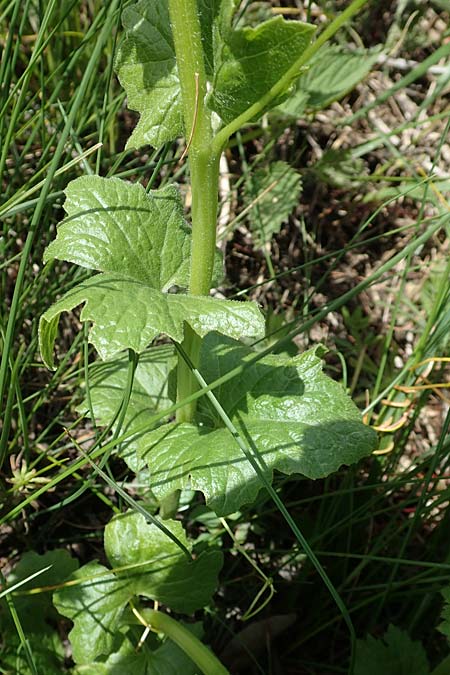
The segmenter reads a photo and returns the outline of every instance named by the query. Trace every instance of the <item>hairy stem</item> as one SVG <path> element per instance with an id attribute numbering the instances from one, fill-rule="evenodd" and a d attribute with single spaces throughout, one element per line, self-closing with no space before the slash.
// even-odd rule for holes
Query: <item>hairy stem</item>
<path id="1" fill-rule="evenodd" d="M 197 8 L 196 0 L 169 0 L 169 8 L 181 89 L 185 132 L 188 144 L 192 199 L 192 248 L 189 293 L 196 295 L 208 295 L 211 285 L 214 263 L 216 240 L 216 223 L 218 203 L 218 182 L 220 153 L 214 153 L 212 149 L 213 133 L 211 123 L 211 113 L 204 104 L 207 91 L 200 23 Z M 197 389 L 197 383 L 186 363 L 180 359 L 178 367 L 178 402 L 189 396 Z M 183 342 L 183 348 L 193 363 L 197 366 L 200 352 L 201 340 L 185 323 L 185 338 Z M 186 422 L 192 420 L 195 412 L 195 402 L 179 409 L 176 420 Z"/>

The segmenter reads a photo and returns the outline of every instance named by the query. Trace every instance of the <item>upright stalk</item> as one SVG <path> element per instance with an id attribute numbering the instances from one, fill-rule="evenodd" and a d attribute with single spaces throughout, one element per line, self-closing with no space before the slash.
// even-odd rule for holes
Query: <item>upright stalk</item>
<path id="1" fill-rule="evenodd" d="M 196 0 L 169 0 L 169 9 L 181 90 L 186 139 L 189 144 L 189 159 L 192 199 L 192 248 L 189 292 L 194 295 L 208 295 L 211 285 L 214 263 L 216 240 L 216 223 L 218 203 L 218 182 L 220 151 L 213 152 L 212 146 L 213 136 L 211 121 L 211 113 L 205 105 L 207 86 L 200 25 Z M 180 358 L 178 368 L 178 400 L 182 400 L 194 392 L 198 387 L 196 380 L 186 363 Z M 195 366 L 198 365 L 201 341 L 191 328 L 185 323 L 185 337 L 183 343 L 183 348 Z M 191 421 L 195 411 L 195 402 L 178 409 L 177 421 Z"/>

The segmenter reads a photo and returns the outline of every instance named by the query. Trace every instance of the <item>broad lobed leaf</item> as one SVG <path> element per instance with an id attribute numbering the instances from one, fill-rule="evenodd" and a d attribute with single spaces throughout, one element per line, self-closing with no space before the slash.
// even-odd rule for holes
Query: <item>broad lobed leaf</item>
<path id="1" fill-rule="evenodd" d="M 175 285 L 186 287 L 189 281 L 189 265 L 191 242 L 190 228 L 183 217 L 183 206 L 177 186 L 171 185 L 146 193 L 141 184 L 132 184 L 117 178 L 105 178 L 98 176 L 84 176 L 71 181 L 65 191 L 66 198 L 63 206 L 68 216 L 58 227 L 56 239 L 47 247 L 44 256 L 45 263 L 54 258 L 68 261 L 92 270 L 117 273 L 147 284 L 152 288 L 164 291 Z"/>
<path id="2" fill-rule="evenodd" d="M 172 140 L 183 133 L 183 124 L 181 108 L 180 89 L 167 2 L 159 2 L 155 0 L 141 0 L 135 4 L 125 8 L 122 14 L 122 20 L 126 36 L 119 48 L 115 66 L 119 79 L 127 94 L 129 107 L 139 112 L 141 117 L 127 144 L 128 149 L 148 144 L 158 147 L 164 143 Z"/>
<path id="3" fill-rule="evenodd" d="M 73 659 L 78 663 L 87 663 L 93 660 L 100 654 L 107 654 L 111 652 L 114 644 L 116 631 L 119 626 L 120 618 L 126 605 L 133 595 L 126 579 L 119 578 L 104 566 L 93 560 L 82 567 L 73 575 L 72 580 L 79 583 L 65 586 L 55 592 L 53 596 L 53 602 L 60 613 L 73 621 L 74 626 L 69 635 L 72 646 Z"/>
<path id="4" fill-rule="evenodd" d="M 53 368 L 53 349 L 60 314 L 85 303 L 81 316 L 81 321 L 94 321 L 89 338 L 103 358 L 109 358 L 127 347 L 139 353 L 156 337 L 162 333 L 179 342 L 183 340 L 185 320 L 201 336 L 214 329 L 230 336 L 261 337 L 264 333 L 264 320 L 256 304 L 217 300 L 165 292 L 175 285 L 187 286 L 189 278 L 191 235 L 185 220 L 178 190 L 174 185 L 146 194 L 142 186 L 129 184 L 118 179 L 89 176 L 74 180 L 67 189 L 65 207 L 68 218 L 59 226 L 57 237 L 46 250 L 45 260 L 58 259 L 67 260 L 102 273 L 83 282 L 67 293 L 41 317 L 39 332 L 40 348 L 45 363 Z"/>
<path id="5" fill-rule="evenodd" d="M 80 582 L 65 586 L 54 593 L 53 600 L 59 612 L 73 621 L 74 626 L 69 636 L 72 644 L 74 660 L 80 664 L 88 664 L 100 656 L 114 653 L 118 637 L 127 622 L 124 612 L 126 606 L 131 599 L 140 595 L 168 605 L 176 611 L 190 613 L 202 607 L 209 602 L 217 583 L 217 577 L 223 562 L 222 552 L 213 550 L 205 551 L 194 560 L 188 560 L 180 548 L 155 525 L 147 523 L 142 515 L 130 511 L 114 518 L 105 528 L 105 549 L 112 571 L 96 562 L 90 562 L 75 573 L 71 579 Z M 183 543 L 188 546 L 187 538 L 181 524 L 174 521 L 164 521 L 164 525 Z"/>
<path id="6" fill-rule="evenodd" d="M 190 613 L 206 605 L 215 589 L 223 559 L 220 551 L 205 551 L 193 561 L 188 560 L 177 544 L 171 540 L 157 527 L 147 523 L 142 515 L 128 511 L 127 513 L 117 516 L 105 527 L 105 550 L 110 564 L 116 568 L 130 567 L 128 573 L 125 569 L 120 575 L 121 579 L 127 579 L 133 595 L 141 595 L 158 601 L 176 611 Z M 164 521 L 164 525 L 188 548 L 189 544 L 181 523 L 174 521 Z"/>
<path id="7" fill-rule="evenodd" d="M 68 292 L 42 315 L 39 328 L 39 335 L 41 354 L 48 367 L 54 368 L 53 349 L 59 317 L 62 312 L 69 311 L 84 303 L 80 316 L 81 321 L 93 321 L 89 339 L 103 359 L 107 359 L 128 348 L 140 354 L 159 334 L 165 334 L 179 343 L 183 340 L 185 320 L 201 338 L 213 330 L 232 337 L 262 337 L 264 333 L 264 319 L 256 303 L 233 301 L 179 294 L 167 294 L 156 290 L 141 282 L 115 274 L 97 274 Z"/>
<path id="8" fill-rule="evenodd" d="M 376 444 L 376 433 L 362 423 L 359 411 L 340 385 L 322 373 L 321 348 L 316 348 L 294 358 L 282 355 L 266 356 L 214 390 L 216 396 L 246 442 L 265 463 L 264 473 L 270 481 L 274 469 L 288 474 L 299 473 L 311 478 L 323 477 L 337 470 L 343 464 L 350 464 L 371 453 Z M 148 463 L 152 489 L 160 499 L 179 488 L 190 488 L 202 491 L 212 508 L 219 514 L 227 514 L 254 500 L 261 486 L 259 478 L 228 430 L 224 428 L 217 414 L 203 397 L 199 403 L 196 421 L 192 424 L 170 424 L 137 434 L 126 447 L 129 457 L 135 452 Z M 238 342 L 211 334 L 204 339 L 200 370 L 209 384 L 246 361 L 254 352 Z M 142 412 L 137 405 L 132 414 L 138 419 Z"/>
<path id="9" fill-rule="evenodd" d="M 225 123 L 229 123 L 268 93 L 273 86 L 280 80 L 295 63 L 309 45 L 315 28 L 311 25 L 295 21 L 286 21 L 280 16 L 263 23 L 256 28 L 247 27 L 230 33 L 221 53 L 221 61 L 216 71 L 214 86 L 210 105 Z M 271 108 L 279 102 L 278 98 L 267 107 Z M 283 93 L 287 94 L 291 82 Z"/>

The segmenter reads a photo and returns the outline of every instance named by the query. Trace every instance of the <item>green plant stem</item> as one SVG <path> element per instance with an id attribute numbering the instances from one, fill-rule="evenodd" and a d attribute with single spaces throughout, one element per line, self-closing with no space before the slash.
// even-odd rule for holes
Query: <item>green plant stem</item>
<path id="1" fill-rule="evenodd" d="M 214 139 L 213 148 L 213 152 L 220 152 L 228 141 L 229 137 L 254 118 L 259 116 L 264 109 L 276 98 L 290 86 L 300 74 L 300 70 L 325 43 L 353 16 L 369 1 L 367 0 L 354 0 L 351 4 L 329 24 L 313 43 L 309 46 L 295 62 L 269 91 L 240 115 L 218 132 Z"/>
<path id="2" fill-rule="evenodd" d="M 154 630 L 158 632 L 162 632 L 180 647 L 191 659 L 205 675 L 229 675 L 229 671 L 225 668 L 212 652 L 187 629 L 177 621 L 162 612 L 150 609 L 147 609 L 142 612 L 146 619 Z"/>
<path id="3" fill-rule="evenodd" d="M 186 137 L 188 144 L 192 199 L 192 248 L 189 292 L 194 295 L 208 295 L 211 287 L 216 245 L 216 224 L 218 204 L 218 184 L 220 151 L 216 153 L 212 151 L 212 138 L 211 113 L 204 104 L 207 91 L 200 22 L 197 10 L 196 0 L 169 0 L 169 8 L 180 82 Z M 188 366 L 180 358 L 178 368 L 178 401 L 183 400 L 199 388 Z M 202 340 L 185 324 L 185 338 L 183 342 L 183 348 L 197 367 Z M 186 422 L 193 420 L 196 406 L 195 402 L 180 408 L 177 414 L 177 421 Z"/>
<path id="4" fill-rule="evenodd" d="M 192 238 L 191 271 L 189 293 L 196 295 L 207 295 L 210 290 L 213 270 L 216 241 L 216 222 L 218 203 L 218 184 L 220 155 L 230 136 L 251 119 L 256 116 L 298 76 L 300 69 L 316 52 L 343 25 L 365 4 L 368 0 L 354 0 L 324 31 L 277 83 L 263 97 L 214 136 L 211 123 L 211 113 L 204 103 L 207 90 L 201 31 L 196 0 L 169 0 L 169 9 L 180 81 L 186 136 L 189 148 L 192 201 Z M 177 400 L 182 401 L 198 389 L 198 384 L 188 365 L 179 358 Z M 199 363 L 201 340 L 186 324 L 182 348 L 196 368 Z M 177 411 L 177 422 L 191 422 L 194 416 L 196 405 L 195 401 Z"/>

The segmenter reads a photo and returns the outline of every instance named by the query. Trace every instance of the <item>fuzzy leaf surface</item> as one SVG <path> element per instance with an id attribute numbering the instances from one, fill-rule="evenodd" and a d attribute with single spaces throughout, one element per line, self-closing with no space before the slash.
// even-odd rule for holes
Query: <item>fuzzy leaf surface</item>
<path id="1" fill-rule="evenodd" d="M 41 354 L 48 367 L 53 368 L 53 348 L 59 316 L 64 310 L 68 312 L 84 303 L 80 316 L 81 321 L 94 322 L 88 338 L 103 359 L 111 358 L 127 347 L 140 354 L 159 334 L 164 334 L 179 342 L 183 340 L 185 320 L 201 338 L 213 330 L 237 338 L 242 336 L 261 337 L 264 333 L 264 319 L 256 303 L 225 300 L 188 295 L 163 293 L 139 281 L 115 274 L 97 274 L 68 292 L 42 315 L 39 328 Z"/>
<path id="2" fill-rule="evenodd" d="M 421 643 L 412 640 L 408 633 L 394 626 L 390 625 L 382 640 L 369 636 L 364 640 L 357 640 L 355 675 L 378 675 L 382 673 L 386 675 L 429 675 L 430 671 L 425 651 Z"/>
<path id="3" fill-rule="evenodd" d="M 282 355 L 267 356 L 215 390 L 215 395 L 246 441 L 264 460 L 266 477 L 271 480 L 274 469 L 287 474 L 300 473 L 310 478 L 325 477 L 345 464 L 351 464 L 372 452 L 376 445 L 376 433 L 362 423 L 359 411 L 340 385 L 322 373 L 320 349 L 316 348 L 294 358 Z M 228 430 L 223 427 L 217 414 L 203 398 L 198 407 L 196 424 L 170 424 L 142 434 L 133 443 L 139 455 L 148 462 L 152 489 L 160 499 L 178 488 L 190 488 L 202 491 L 211 507 L 219 514 L 227 514 L 254 500 L 261 486 L 257 475 Z M 200 369 L 206 382 L 212 382 L 245 361 L 252 351 L 232 340 L 224 340 L 216 335 L 209 335 L 204 342 Z"/>
<path id="4" fill-rule="evenodd" d="M 225 123 L 231 122 L 252 105 L 261 99 L 286 73 L 294 64 L 309 45 L 314 31 L 314 26 L 296 21 L 286 21 L 280 16 L 260 24 L 257 28 L 248 27 L 230 32 L 221 50 L 221 62 L 216 71 L 213 93 L 209 104 Z"/>
<path id="5" fill-rule="evenodd" d="M 172 184 L 147 194 L 141 185 L 129 183 L 117 178 L 105 178 L 97 176 L 82 176 L 70 182 L 65 191 L 66 198 L 63 206 L 68 216 L 58 227 L 56 239 L 47 247 L 44 256 L 45 263 L 54 258 L 68 261 L 89 269 L 105 272 L 117 273 L 144 283 L 155 289 L 164 291 L 174 285 L 187 286 L 189 279 L 189 264 L 191 241 L 190 229 L 183 216 L 183 207 L 178 188 Z"/>
<path id="6" fill-rule="evenodd" d="M 60 314 L 86 302 L 81 314 L 81 321 L 94 321 L 90 339 L 103 359 L 108 358 L 128 347 L 139 353 L 161 332 L 179 342 L 183 339 L 185 319 L 200 336 L 213 329 L 233 336 L 244 335 L 258 337 L 264 333 L 263 318 L 255 303 L 242 303 L 166 293 L 173 285 L 188 286 L 191 236 L 183 217 L 183 209 L 177 188 L 172 185 L 147 195 L 141 186 L 129 184 L 118 179 L 89 176 L 74 180 L 67 189 L 65 207 L 68 217 L 59 227 L 57 237 L 46 250 L 45 261 L 55 258 L 69 261 L 101 272 L 68 292 L 40 318 L 40 347 L 45 363 L 53 368 L 53 349 Z"/>
<path id="7" fill-rule="evenodd" d="M 253 204 L 248 213 L 247 218 L 252 232 L 255 245 L 261 247 L 271 239 L 272 235 L 280 231 L 281 226 L 286 222 L 298 202 L 301 189 L 301 180 L 299 174 L 285 162 L 279 161 L 271 164 L 267 167 L 255 170 L 246 180 L 244 196 L 248 205 Z"/>
<path id="8" fill-rule="evenodd" d="M 143 515 L 129 511 L 112 519 L 105 529 L 105 548 L 108 559 L 113 567 L 134 566 L 129 572 L 121 572 L 120 579 L 127 579 L 133 595 L 141 595 L 158 601 L 179 612 L 190 613 L 204 606 L 209 602 L 217 584 L 217 576 L 223 561 L 221 551 L 205 551 L 193 561 L 189 561 L 179 547 L 154 525 L 146 523 Z M 187 538 L 181 524 L 175 521 L 164 521 L 165 526 L 169 528 L 181 542 L 188 546 Z"/>
<path id="9" fill-rule="evenodd" d="M 140 119 L 127 143 L 127 148 L 137 148 L 147 144 L 157 147 L 183 134 L 183 124 L 179 80 L 167 3 L 146 0 L 142 0 L 124 9 L 122 16 L 125 38 L 119 47 L 115 65 L 119 80 L 127 94 L 129 108 L 140 112 Z"/>

